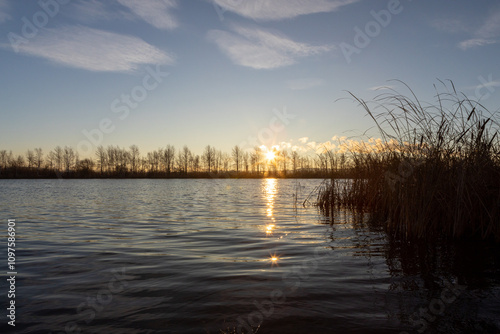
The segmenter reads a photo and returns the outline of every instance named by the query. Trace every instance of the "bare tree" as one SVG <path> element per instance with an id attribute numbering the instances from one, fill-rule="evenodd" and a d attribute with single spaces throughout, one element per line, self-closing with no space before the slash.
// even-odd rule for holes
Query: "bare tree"
<path id="1" fill-rule="evenodd" d="M 46 160 L 46 165 L 45 165 L 47 169 L 54 169 L 55 163 L 55 157 L 54 152 L 50 151 L 47 155 Z"/>
<path id="2" fill-rule="evenodd" d="M 299 161 L 299 156 L 297 151 L 292 151 L 291 158 L 292 165 L 292 169 L 294 174 L 296 173 Z"/>
<path id="3" fill-rule="evenodd" d="M 160 152 L 156 151 L 152 151 L 154 152 L 148 152 L 147 155 L 147 162 L 149 166 L 149 171 L 151 172 L 155 172 L 155 173 L 159 171 L 160 161 L 161 161 L 160 156 Z"/>
<path id="4" fill-rule="evenodd" d="M 341 153 L 340 156 L 339 160 L 340 164 L 340 169 L 343 171 L 345 167 L 346 163 L 346 157 L 344 153 Z"/>
<path id="5" fill-rule="evenodd" d="M 163 151 L 162 161 L 166 169 L 167 174 L 170 174 L 174 167 L 175 153 L 175 149 L 172 145 L 167 145 L 167 146 Z"/>
<path id="6" fill-rule="evenodd" d="M 103 170 L 107 163 L 107 155 L 105 150 L 103 146 L 101 145 L 97 147 L 95 154 L 97 159 L 97 163 L 100 169 L 100 173 L 103 174 Z"/>
<path id="7" fill-rule="evenodd" d="M 8 160 L 8 155 L 6 150 L 1 150 L 0 153 L 0 166 L 2 169 L 6 169 L 7 168 Z"/>
<path id="8" fill-rule="evenodd" d="M 24 167 L 25 165 L 25 161 L 23 156 L 22 155 L 18 155 L 17 158 L 14 159 L 12 155 L 11 166 L 12 166 L 16 168 Z"/>
<path id="9" fill-rule="evenodd" d="M 281 168 L 282 172 L 286 175 L 287 171 L 288 161 L 288 153 L 286 149 L 284 149 L 280 152 L 280 156 Z"/>
<path id="10" fill-rule="evenodd" d="M 256 147 L 255 146 L 254 151 L 251 156 L 252 171 L 256 170 L 257 173 L 260 173 L 260 168 L 262 155 L 262 151 L 260 147 Z"/>
<path id="11" fill-rule="evenodd" d="M 37 168 L 38 169 L 40 169 L 43 162 L 43 153 L 42 148 L 35 148 L 35 160 Z"/>
<path id="12" fill-rule="evenodd" d="M 146 172 L 148 169 L 148 162 L 146 158 L 142 157 L 140 160 L 140 168 L 141 172 Z"/>
<path id="13" fill-rule="evenodd" d="M 239 172 L 242 159 L 242 152 L 241 148 L 237 145 L 233 147 L 232 151 L 232 155 L 234 163 L 236 167 L 236 171 L 237 173 Z"/>
<path id="14" fill-rule="evenodd" d="M 215 153 L 215 165 L 214 167 L 216 172 L 218 172 L 222 170 L 223 168 L 223 155 L 222 151 L 218 150 L 216 150 Z"/>
<path id="15" fill-rule="evenodd" d="M 121 148 L 117 146 L 115 149 L 115 171 L 117 171 L 121 173 L 127 173 L 128 169 L 127 167 L 129 164 L 131 157 L 130 159 L 130 154 L 125 148 Z"/>
<path id="16" fill-rule="evenodd" d="M 30 168 L 34 166 L 35 164 L 35 155 L 32 150 L 28 150 L 26 154 L 26 158 L 28 162 L 28 168 Z"/>
<path id="17" fill-rule="evenodd" d="M 63 163 L 63 149 L 59 146 L 58 146 L 54 149 L 53 154 L 55 166 L 56 171 L 60 171 Z"/>
<path id="18" fill-rule="evenodd" d="M 205 147 L 202 155 L 196 155 L 185 145 L 178 151 L 171 145 L 146 153 L 144 157 L 140 155 L 139 149 L 136 145 L 132 145 L 128 148 L 122 148 L 118 146 L 109 146 L 105 148 L 101 145 L 96 148 L 94 160 L 86 158 L 79 162 L 78 153 L 68 146 L 62 148 L 58 146 L 44 156 L 41 148 L 30 150 L 20 156 L 13 156 L 12 151 L 0 150 L 0 170 L 11 168 L 28 167 L 29 169 L 44 168 L 58 172 L 84 171 L 97 170 L 101 173 L 112 172 L 125 176 L 130 174 L 150 172 L 155 173 L 170 173 L 175 170 L 184 173 L 205 171 L 210 172 L 235 171 L 239 173 L 243 171 L 261 174 L 269 165 L 269 171 L 281 172 L 285 174 L 293 169 L 294 174 L 300 170 L 311 171 L 315 168 L 325 171 L 349 168 L 351 162 L 346 160 L 346 155 L 329 151 L 325 151 L 315 157 L 301 156 L 298 151 L 273 150 L 277 157 L 266 163 L 264 153 L 260 147 L 256 147 L 251 151 L 247 152 L 237 145 L 232 147 L 231 152 L 222 152 L 209 145 Z"/>
<path id="19" fill-rule="evenodd" d="M 248 152 L 244 152 L 243 155 L 243 162 L 246 174 L 247 172 L 248 174 L 249 168 L 249 154 Z"/>
<path id="20" fill-rule="evenodd" d="M 226 173 L 229 170 L 231 159 L 230 155 L 224 152 L 221 152 L 221 158 L 223 169 Z"/>
<path id="21" fill-rule="evenodd" d="M 78 162 L 76 166 L 76 170 L 80 172 L 89 173 L 93 170 L 95 164 L 93 160 L 91 158 L 87 158 Z"/>
<path id="22" fill-rule="evenodd" d="M 148 170 L 149 172 L 153 172 L 154 170 L 154 157 L 152 152 L 148 152 L 146 158 L 148 166 Z"/>
<path id="23" fill-rule="evenodd" d="M 71 147 L 65 146 L 63 156 L 63 161 L 66 172 L 69 172 L 72 167 L 74 166 L 75 160 L 75 155 L 74 151 Z"/>
<path id="24" fill-rule="evenodd" d="M 214 165 L 215 157 L 215 149 L 213 148 L 209 145 L 208 144 L 205 148 L 205 150 L 202 158 L 205 164 L 206 168 L 206 170 L 210 173 Z"/>
<path id="25" fill-rule="evenodd" d="M 138 146 L 134 145 L 131 145 L 130 148 L 130 154 L 129 152 L 130 157 L 131 171 L 136 174 L 139 163 L 140 155 Z"/>
<path id="26" fill-rule="evenodd" d="M 184 168 L 183 159 L 182 151 L 179 151 L 178 154 L 178 156 L 176 160 L 177 170 L 182 173 L 183 171 L 184 173 L 183 166 Z"/>
<path id="27" fill-rule="evenodd" d="M 198 155 L 194 155 L 196 156 L 192 157 L 192 169 L 194 172 L 198 172 L 200 169 L 200 156 Z"/>
<path id="28" fill-rule="evenodd" d="M 192 154 L 188 147 L 186 145 L 183 147 L 181 160 L 182 160 L 184 174 L 188 172 L 188 167 L 190 159 Z"/>
<path id="29" fill-rule="evenodd" d="M 112 172 L 115 166 L 115 150 L 113 146 L 112 145 L 108 145 L 106 149 L 106 154 L 107 170 Z"/>

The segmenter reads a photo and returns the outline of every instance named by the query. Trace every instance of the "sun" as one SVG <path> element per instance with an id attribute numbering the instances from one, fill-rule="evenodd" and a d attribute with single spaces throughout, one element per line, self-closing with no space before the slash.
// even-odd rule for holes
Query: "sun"
<path id="1" fill-rule="evenodd" d="M 276 156 L 275 152 L 273 151 L 269 151 L 264 155 L 266 155 L 266 159 L 269 161 L 274 160 Z"/>

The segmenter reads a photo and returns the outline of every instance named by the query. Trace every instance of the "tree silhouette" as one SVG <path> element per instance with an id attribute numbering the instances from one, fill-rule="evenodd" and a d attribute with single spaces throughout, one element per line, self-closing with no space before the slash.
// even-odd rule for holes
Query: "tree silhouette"
<path id="1" fill-rule="evenodd" d="M 8 164 L 8 155 L 6 150 L 1 150 L 0 153 L 0 166 L 4 171 L 7 168 Z"/>
<path id="2" fill-rule="evenodd" d="M 344 155 L 336 153 L 332 151 L 327 154 L 319 154 L 315 158 L 299 155 L 298 151 L 274 148 L 275 158 L 269 161 L 265 159 L 263 148 L 255 147 L 251 150 L 244 150 L 238 145 L 232 147 L 229 153 L 218 150 L 208 144 L 201 155 L 194 154 L 185 144 L 179 151 L 171 145 L 141 154 L 138 146 L 132 145 L 127 148 L 110 145 L 106 147 L 99 145 L 95 150 L 93 156 L 89 157 L 85 156 L 80 161 L 78 153 L 70 146 L 57 146 L 44 157 L 42 148 L 28 149 L 25 154 L 14 156 L 13 151 L 0 150 L 0 177 L 63 177 L 67 178 L 76 177 L 219 177 L 235 176 L 240 177 L 260 177 L 272 175 L 276 177 L 317 177 L 321 173 L 325 174 L 328 168 L 334 168 L 341 172 L 352 165 L 352 161 L 346 159 Z"/>
<path id="3" fill-rule="evenodd" d="M 242 153 L 241 148 L 237 145 L 233 147 L 232 152 L 233 159 L 236 167 L 236 172 L 239 173 L 240 169 L 241 162 L 242 158 Z"/>
<path id="4" fill-rule="evenodd" d="M 207 171 L 210 173 L 214 164 L 215 156 L 215 149 L 213 148 L 209 145 L 207 145 L 204 152 L 203 156 L 203 160 L 205 164 Z"/>
<path id="5" fill-rule="evenodd" d="M 31 168 L 35 165 L 35 155 L 33 151 L 32 150 L 28 150 L 26 154 L 26 158 L 28 162 L 28 168 L 32 169 Z"/>
<path id="6" fill-rule="evenodd" d="M 165 166 L 167 174 L 170 174 L 174 167 L 175 152 L 175 148 L 171 145 L 167 145 L 163 152 L 163 158 L 162 156 L 164 166 Z"/>
<path id="7" fill-rule="evenodd" d="M 139 163 L 140 155 L 138 146 L 134 145 L 129 146 L 130 152 L 129 154 L 130 158 L 131 170 L 133 173 L 137 173 L 137 171 Z"/>
<path id="8" fill-rule="evenodd" d="M 184 173 L 187 173 L 188 171 L 189 162 L 191 158 L 191 152 L 187 146 L 185 144 L 182 151 L 182 154 L 180 155 L 182 167 Z"/>
<path id="9" fill-rule="evenodd" d="M 63 161 L 66 173 L 68 173 L 70 170 L 75 164 L 75 153 L 71 147 L 65 146 L 63 154 Z"/>
<path id="10" fill-rule="evenodd" d="M 43 162 L 43 153 L 42 148 L 36 148 L 35 151 L 35 160 L 37 169 L 40 170 Z"/>
<path id="11" fill-rule="evenodd" d="M 100 169 L 100 173 L 103 174 L 104 167 L 106 166 L 107 162 L 106 163 L 107 158 L 106 153 L 102 145 L 101 145 L 97 147 L 95 154 L 97 158 L 97 162 Z"/>

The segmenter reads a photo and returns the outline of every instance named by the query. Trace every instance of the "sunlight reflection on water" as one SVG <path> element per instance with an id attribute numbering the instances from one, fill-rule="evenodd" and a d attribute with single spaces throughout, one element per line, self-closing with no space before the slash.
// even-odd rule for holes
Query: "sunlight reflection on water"
<path id="1" fill-rule="evenodd" d="M 16 333 L 63 332 L 67 324 L 74 324 L 84 332 L 131 333 L 157 332 L 162 333 L 219 333 L 222 329 L 231 334 L 243 321 L 247 324 L 260 311 L 259 333 L 291 332 L 295 333 L 330 332 L 398 333 L 403 329 L 412 330 L 404 320 L 422 305 L 429 305 L 428 297 L 440 292 L 439 277 L 435 273 L 419 276 L 425 263 L 435 261 L 432 257 L 419 264 L 419 254 L 404 260 L 400 246 L 389 243 L 385 235 L 358 222 L 348 213 L 339 213 L 333 221 L 319 215 L 315 208 L 293 209 L 293 194 L 298 190 L 298 200 L 304 199 L 322 180 L 220 180 L 0 180 L 0 218 L 16 218 L 20 241 L 17 257 L 19 264 L 18 323 Z M 468 310 L 463 300 L 473 300 L 472 306 L 487 305 L 489 310 L 498 310 L 498 284 L 487 290 L 491 295 L 480 300 L 471 292 L 466 292 L 447 311 Z M 111 294 L 111 301 L 102 303 L 112 281 L 123 267 L 124 289 Z M 491 285 L 497 272 L 493 270 L 484 278 Z M 95 302 L 97 310 L 87 307 L 88 297 Z M 271 296 L 281 293 L 282 302 L 273 302 Z M 444 323 L 448 325 L 457 319 L 448 314 Z"/>

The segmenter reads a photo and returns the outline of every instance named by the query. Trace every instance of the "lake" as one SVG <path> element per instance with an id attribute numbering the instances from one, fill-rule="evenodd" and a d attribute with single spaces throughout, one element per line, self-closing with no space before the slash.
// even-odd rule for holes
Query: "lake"
<path id="1" fill-rule="evenodd" d="M 16 219 L 16 333 L 356 333 L 434 333 L 469 332 L 498 333 L 500 329 L 500 258 L 497 248 L 473 241 L 445 246 L 431 246 L 395 240 L 378 228 L 366 223 L 367 218 L 342 212 L 331 218 L 324 217 L 314 206 L 303 207 L 302 203 L 323 180 L 260 179 L 142 180 L 0 180 L 0 216 L 3 234 L 1 258 L 6 269 L 7 219 Z M 2 333 L 14 332 L 6 321 L 7 290 L 6 271 L 2 269 Z"/>

